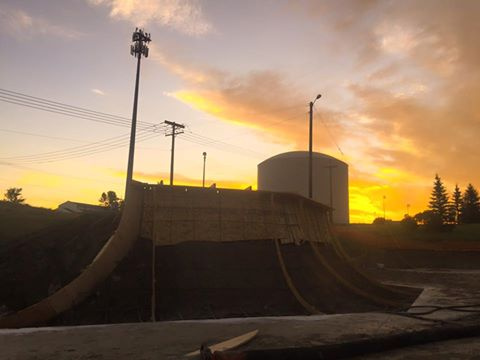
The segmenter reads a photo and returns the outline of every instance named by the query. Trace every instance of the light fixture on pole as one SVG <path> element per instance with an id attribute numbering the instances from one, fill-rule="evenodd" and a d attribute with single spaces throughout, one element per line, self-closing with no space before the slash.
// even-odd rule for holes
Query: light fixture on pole
<path id="1" fill-rule="evenodd" d="M 145 32 L 141 29 L 136 28 L 136 29 L 132 36 L 132 42 L 135 42 L 130 48 L 130 54 L 137 58 L 137 64 L 135 88 L 133 110 L 131 128 L 129 152 L 128 160 L 125 199 L 127 199 L 128 190 L 132 181 L 133 173 L 134 154 L 135 146 L 136 127 L 139 84 L 141 56 L 148 57 L 149 50 L 147 45 L 151 40 L 150 34 Z"/>
<path id="2" fill-rule="evenodd" d="M 321 94 L 318 94 L 315 99 L 315 100 L 310 102 L 309 105 L 309 164 L 308 185 L 308 195 L 311 200 L 313 198 L 313 194 L 312 183 L 313 185 L 312 173 L 313 143 L 312 136 L 313 138 L 312 132 L 313 134 L 313 107 L 316 101 L 321 98 Z"/>

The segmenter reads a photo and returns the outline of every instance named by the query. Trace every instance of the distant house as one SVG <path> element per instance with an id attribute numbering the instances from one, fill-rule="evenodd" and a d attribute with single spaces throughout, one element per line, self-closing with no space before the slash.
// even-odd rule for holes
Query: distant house
<path id="1" fill-rule="evenodd" d="M 65 213 L 92 213 L 105 212 L 110 210 L 109 208 L 102 206 L 95 205 L 83 203 L 68 201 L 66 201 L 58 206 L 57 211 Z"/>

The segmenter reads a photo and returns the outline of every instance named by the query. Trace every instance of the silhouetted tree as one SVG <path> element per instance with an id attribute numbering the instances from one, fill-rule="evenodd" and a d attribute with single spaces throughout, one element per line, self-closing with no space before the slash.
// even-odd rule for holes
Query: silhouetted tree
<path id="1" fill-rule="evenodd" d="M 464 193 L 463 198 L 460 215 L 460 221 L 463 223 L 475 223 L 480 222 L 480 201 L 478 191 L 474 188 L 472 184 L 469 184 L 467 188 Z"/>
<path id="2" fill-rule="evenodd" d="M 9 202 L 21 204 L 21 203 L 25 202 L 25 199 L 21 197 L 22 188 L 17 188 L 13 187 L 8 189 L 7 190 L 4 195 L 5 196 L 5 200 Z"/>
<path id="3" fill-rule="evenodd" d="M 392 223 L 392 220 L 390 219 L 386 219 L 382 217 L 378 217 L 374 219 L 372 223 L 373 224 L 381 225 L 385 224 Z"/>
<path id="4" fill-rule="evenodd" d="M 456 183 L 454 191 L 452 195 L 452 208 L 454 216 L 454 222 L 458 224 L 460 220 L 460 216 L 462 204 L 462 196 L 461 191 L 457 184 Z"/>
<path id="5" fill-rule="evenodd" d="M 108 191 L 107 193 L 103 192 L 100 197 L 99 201 L 103 206 L 108 207 L 112 209 L 118 209 L 120 206 L 122 200 L 118 197 L 114 191 Z"/>
<path id="6" fill-rule="evenodd" d="M 431 210 L 436 214 L 438 214 L 440 218 L 442 223 L 449 222 L 449 213 L 448 204 L 449 202 L 447 192 L 438 174 L 436 174 L 435 177 L 434 186 L 430 197 L 429 208 Z"/>
<path id="7" fill-rule="evenodd" d="M 419 224 L 427 225 L 439 219 L 439 216 L 432 210 L 425 210 L 425 211 L 418 213 L 413 217 L 415 221 Z"/>
<path id="8" fill-rule="evenodd" d="M 411 231 L 415 230 L 418 226 L 417 222 L 414 217 L 412 217 L 407 214 L 405 214 L 403 219 L 400 222 L 402 226 L 402 228 L 406 230 L 407 231 Z"/>
<path id="9" fill-rule="evenodd" d="M 436 231 L 440 231 L 443 225 L 443 222 L 441 216 L 437 213 L 432 210 L 427 210 L 417 214 L 413 217 L 415 221 L 419 224 L 425 225 L 426 228 L 430 230 Z"/>

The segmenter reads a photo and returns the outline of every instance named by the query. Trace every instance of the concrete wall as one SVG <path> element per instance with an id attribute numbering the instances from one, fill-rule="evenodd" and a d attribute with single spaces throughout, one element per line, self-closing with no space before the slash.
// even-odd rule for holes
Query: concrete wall
<path id="1" fill-rule="evenodd" d="M 278 239 L 284 242 L 299 242 L 309 239 L 316 241 L 323 241 L 328 233 L 326 224 L 327 214 L 327 207 L 294 194 L 242 190 L 218 189 L 184 186 L 155 185 L 149 187 L 145 194 L 145 198 L 141 234 L 144 238 L 153 239 L 158 246 L 189 241 L 215 241 L 222 242 L 252 240 Z"/>
<path id="2" fill-rule="evenodd" d="M 313 153 L 313 199 L 323 204 L 330 206 L 330 179 L 329 168 L 331 165 L 332 185 L 331 183 L 332 192 L 333 222 L 341 224 L 349 223 L 348 173 L 348 165 L 341 161 L 325 154 Z M 300 151 L 279 154 L 264 161 L 258 165 L 258 189 L 279 192 L 289 192 L 308 197 L 308 152 Z"/>

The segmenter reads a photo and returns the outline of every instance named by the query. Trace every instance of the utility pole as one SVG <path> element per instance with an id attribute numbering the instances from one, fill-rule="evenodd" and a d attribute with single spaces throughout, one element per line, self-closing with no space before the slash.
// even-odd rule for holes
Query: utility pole
<path id="1" fill-rule="evenodd" d="M 312 199 L 313 197 L 313 181 L 312 176 L 313 178 L 312 172 L 313 152 L 313 134 L 312 136 L 313 130 L 313 110 L 314 104 L 321 96 L 320 94 L 316 96 L 315 100 L 310 102 L 309 105 L 309 163 L 308 186 L 308 190 L 309 198 Z"/>
<path id="2" fill-rule="evenodd" d="M 169 121 L 164 121 L 164 123 L 170 126 L 172 130 L 171 133 L 164 135 L 167 136 L 172 136 L 171 153 L 170 175 L 170 185 L 173 185 L 174 165 L 174 157 L 175 141 L 175 137 L 178 135 L 183 133 L 183 130 L 177 130 L 180 129 L 184 129 L 185 127 L 184 125 Z"/>
<path id="3" fill-rule="evenodd" d="M 206 159 L 207 153 L 205 152 L 203 152 L 203 175 L 202 186 L 204 189 L 205 185 L 205 173 L 206 163 Z"/>
<path id="4" fill-rule="evenodd" d="M 145 32 L 141 29 L 136 28 L 132 36 L 133 45 L 131 45 L 130 54 L 137 58 L 137 65 L 134 98 L 133 110 L 131 128 L 129 152 L 128 159 L 127 174 L 125 196 L 124 196 L 126 200 L 128 196 L 128 190 L 132 181 L 134 160 L 135 142 L 137 118 L 137 113 L 138 97 L 139 87 L 140 67 L 142 54 L 145 58 L 148 57 L 149 50 L 147 45 L 151 40 L 150 34 Z"/>

